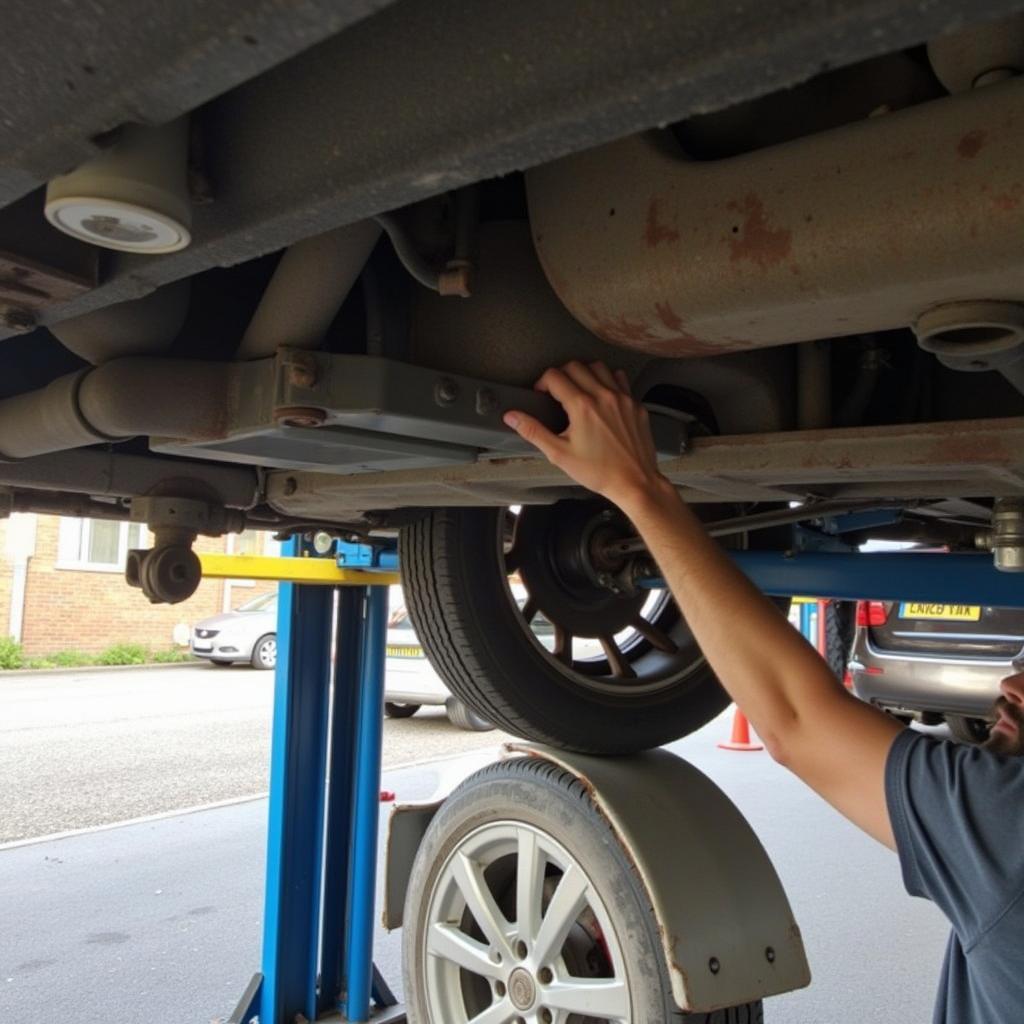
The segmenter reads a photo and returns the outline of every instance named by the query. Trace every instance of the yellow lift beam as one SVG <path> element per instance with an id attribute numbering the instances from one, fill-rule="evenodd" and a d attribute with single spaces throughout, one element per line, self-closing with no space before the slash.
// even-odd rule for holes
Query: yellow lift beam
<path id="1" fill-rule="evenodd" d="M 216 554 L 212 553 L 199 553 L 203 578 L 251 579 L 337 586 L 391 585 L 400 583 L 400 576 L 397 572 L 369 571 L 339 567 L 333 559 L 323 558 Z"/>

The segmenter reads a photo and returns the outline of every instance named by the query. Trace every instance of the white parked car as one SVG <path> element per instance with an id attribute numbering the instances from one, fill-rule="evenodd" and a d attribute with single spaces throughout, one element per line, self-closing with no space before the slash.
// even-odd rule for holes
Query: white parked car
<path id="1" fill-rule="evenodd" d="M 272 592 L 258 597 L 242 605 L 238 609 L 202 620 L 193 626 L 189 648 L 194 656 L 206 659 L 217 665 L 228 665 L 245 661 L 258 669 L 274 669 L 277 661 L 277 592 Z"/>
<path id="2" fill-rule="evenodd" d="M 424 705 L 444 706 L 450 721 L 459 728 L 476 731 L 490 730 L 492 725 L 453 696 L 429 663 L 408 617 L 401 588 L 390 587 L 386 669 L 386 714 L 394 718 L 410 717 Z M 227 665 L 246 662 L 259 669 L 275 668 L 277 656 L 277 593 L 260 595 L 233 611 L 201 620 L 192 629 L 190 645 L 192 654 L 218 665 Z"/>
<path id="3" fill-rule="evenodd" d="M 458 728 L 474 731 L 484 731 L 494 728 L 491 724 L 451 694 L 426 657 L 408 615 L 400 587 L 391 587 L 391 606 L 388 625 L 385 688 L 385 713 L 392 718 L 412 717 L 422 706 L 444 706 L 450 721 Z"/>

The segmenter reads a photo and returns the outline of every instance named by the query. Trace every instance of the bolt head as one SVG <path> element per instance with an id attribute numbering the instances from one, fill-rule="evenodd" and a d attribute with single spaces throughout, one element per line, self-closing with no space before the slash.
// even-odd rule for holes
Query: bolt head
<path id="1" fill-rule="evenodd" d="M 273 413 L 274 422 L 281 426 L 313 428 L 321 426 L 326 422 L 327 416 L 323 409 L 309 407 L 288 406 L 275 409 Z"/>
<path id="2" fill-rule="evenodd" d="M 459 395 L 459 388 L 457 382 L 451 378 L 444 377 L 439 380 L 435 386 L 434 392 L 435 402 L 440 405 L 444 406 L 453 404 L 457 399 Z"/>
<path id="3" fill-rule="evenodd" d="M 316 383 L 316 373 L 312 366 L 292 365 L 289 371 L 289 378 L 291 383 L 294 387 L 305 388 L 312 388 Z"/>

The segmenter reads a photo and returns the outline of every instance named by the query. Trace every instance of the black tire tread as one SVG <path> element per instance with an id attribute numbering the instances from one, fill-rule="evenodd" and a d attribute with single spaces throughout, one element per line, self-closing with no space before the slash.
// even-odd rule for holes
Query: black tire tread
<path id="1" fill-rule="evenodd" d="M 536 729 L 519 716 L 489 681 L 484 667 L 476 657 L 471 639 L 456 625 L 458 618 L 453 595 L 458 589 L 460 577 L 439 535 L 454 530 L 453 514 L 447 510 L 439 510 L 406 527 L 400 538 L 400 561 L 409 617 L 429 659 L 456 697 L 497 727 L 516 735 L 536 734 Z M 559 744 L 558 736 L 543 737 L 544 742 Z"/>
<path id="2" fill-rule="evenodd" d="M 684 699 L 629 709 L 608 704 L 589 707 L 581 701 L 576 715 L 564 698 L 559 705 L 535 692 L 531 702 L 520 701 L 518 708 L 507 700 L 502 688 L 516 685 L 509 672 L 509 646 L 501 634 L 517 623 L 493 617 L 493 609 L 481 608 L 471 577 L 478 577 L 481 552 L 472 548 L 483 538 L 469 535 L 474 528 L 471 513 L 485 510 L 438 509 L 402 529 L 398 543 L 408 615 L 430 662 L 453 694 L 497 728 L 545 744 L 598 755 L 622 755 L 657 746 L 699 728 L 728 706 L 729 699 L 708 669 L 705 683 L 697 683 Z M 514 667 L 524 675 L 547 670 L 541 654 Z M 623 714 L 628 715 L 631 728 L 622 728 Z M 681 721 L 681 713 L 689 716 L 689 722 Z"/>

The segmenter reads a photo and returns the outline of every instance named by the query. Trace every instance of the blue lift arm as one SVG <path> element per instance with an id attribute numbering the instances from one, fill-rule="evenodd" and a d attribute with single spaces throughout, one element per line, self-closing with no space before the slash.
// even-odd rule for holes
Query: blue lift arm
<path id="1" fill-rule="evenodd" d="M 1024 574 L 997 571 L 990 555 L 886 552 L 849 554 L 766 551 L 729 552 L 737 564 L 759 589 L 770 595 L 787 597 L 795 595 L 846 600 L 902 600 L 938 603 L 966 603 L 1002 607 L 1024 607 Z M 666 585 L 661 577 L 650 577 L 639 582 L 645 588 L 657 589 Z"/>

